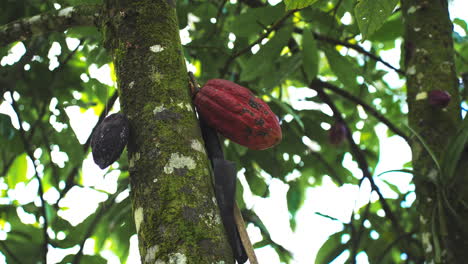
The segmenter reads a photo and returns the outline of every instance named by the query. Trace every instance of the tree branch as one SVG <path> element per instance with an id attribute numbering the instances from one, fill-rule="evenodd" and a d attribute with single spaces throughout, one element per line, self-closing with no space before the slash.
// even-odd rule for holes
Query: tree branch
<path id="1" fill-rule="evenodd" d="M 285 15 L 275 22 L 269 27 L 266 29 L 264 33 L 260 35 L 257 39 L 246 47 L 235 53 L 230 56 L 227 60 L 224 66 L 221 71 L 221 76 L 224 76 L 227 72 L 227 70 L 230 65 L 234 60 L 235 59 L 240 56 L 251 50 L 251 48 L 255 45 L 259 43 L 264 39 L 268 37 L 270 33 L 280 28 L 283 23 L 292 15 L 298 10 L 289 10 Z"/>
<path id="2" fill-rule="evenodd" d="M 33 151 L 30 147 L 29 143 L 26 136 L 26 132 L 23 127 L 20 112 L 14 99 L 11 90 L 10 92 L 12 99 L 12 104 L 11 102 L 12 107 L 18 118 L 19 126 L 20 137 L 24 146 L 27 155 L 33 163 L 34 173 L 35 178 L 38 180 L 38 187 L 39 197 L 41 202 L 41 206 L 40 208 L 42 216 L 44 220 L 44 223 L 42 228 L 43 232 L 43 253 L 44 251 L 43 259 L 43 263 L 47 263 L 47 255 L 48 251 L 49 239 L 47 232 L 48 226 L 48 221 L 45 207 L 46 203 L 44 199 L 44 191 L 41 178 L 38 173 L 36 165 L 34 162 L 35 158 L 34 157 Z"/>
<path id="3" fill-rule="evenodd" d="M 321 81 L 322 80 L 316 80 L 317 84 L 320 84 L 322 88 L 328 89 L 341 96 L 357 104 L 362 106 L 368 113 L 372 115 L 383 123 L 392 131 L 404 139 L 410 144 L 410 138 L 401 130 L 382 114 L 358 97 L 330 83 Z"/>
<path id="4" fill-rule="evenodd" d="M 362 47 L 358 45 L 343 41 L 331 38 L 327 36 L 321 35 L 317 33 L 313 33 L 315 39 L 326 42 L 336 45 L 340 45 L 354 50 L 364 55 L 381 63 L 402 75 L 405 75 L 405 72 L 393 66 L 389 63 L 385 61 L 380 57 L 372 53 L 367 51 Z"/>
<path id="5" fill-rule="evenodd" d="M 326 104 L 330 107 L 333 113 L 334 118 L 339 122 L 343 124 L 346 128 L 346 137 L 350 145 L 351 153 L 355 159 L 358 164 L 358 166 L 363 173 L 363 178 L 367 178 L 369 180 L 372 190 L 376 192 L 379 198 L 379 200 L 386 215 L 390 220 L 394 229 L 400 234 L 402 231 L 397 219 L 390 208 L 390 207 L 380 191 L 378 187 L 375 183 L 369 170 L 369 166 L 363 152 L 356 143 L 353 138 L 351 130 L 342 116 L 341 113 L 328 95 L 324 91 L 322 87 L 322 81 L 316 79 L 311 82 L 310 87 L 317 91 L 318 95 L 323 101 Z"/>
<path id="6" fill-rule="evenodd" d="M 29 38 L 35 35 L 39 35 L 51 32 L 63 31 L 71 27 L 80 26 L 91 26 L 100 24 L 101 16 L 101 5 L 79 5 L 81 6 L 67 7 L 60 10 L 51 11 L 34 16 L 14 21 L 0 27 L 0 46 L 5 46 L 16 41 L 21 41 Z"/>

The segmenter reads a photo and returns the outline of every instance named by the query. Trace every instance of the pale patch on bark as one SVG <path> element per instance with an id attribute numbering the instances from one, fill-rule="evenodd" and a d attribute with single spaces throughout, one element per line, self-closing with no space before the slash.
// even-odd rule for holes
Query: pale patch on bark
<path id="1" fill-rule="evenodd" d="M 420 219 L 420 221 L 423 225 L 427 223 L 428 222 L 427 219 L 425 219 L 421 214 Z"/>
<path id="2" fill-rule="evenodd" d="M 153 247 L 148 248 L 147 252 L 145 256 L 145 262 L 148 263 L 153 263 L 156 257 L 156 253 L 158 252 L 159 248 L 159 246 L 157 245 L 151 246 Z"/>
<path id="3" fill-rule="evenodd" d="M 164 107 L 164 104 L 161 105 L 154 108 L 153 113 L 155 115 L 167 109 Z"/>
<path id="4" fill-rule="evenodd" d="M 416 67 L 413 65 L 409 67 L 407 71 L 407 74 L 412 75 L 416 74 Z"/>
<path id="5" fill-rule="evenodd" d="M 428 92 L 421 92 L 417 94 L 415 99 L 418 100 L 422 100 L 427 99 L 428 94 L 426 93 Z"/>
<path id="6" fill-rule="evenodd" d="M 129 89 L 132 89 L 134 86 L 135 82 L 133 81 L 129 83 Z"/>
<path id="7" fill-rule="evenodd" d="M 190 170 L 195 168 L 196 164 L 193 158 L 186 156 L 181 155 L 177 153 L 172 153 L 171 157 L 168 162 L 164 167 L 164 171 L 166 174 L 170 174 L 174 172 L 174 169 L 178 169 L 186 167 L 186 168 Z"/>
<path id="8" fill-rule="evenodd" d="M 435 182 L 437 180 L 438 172 L 436 169 L 432 169 L 428 174 L 429 175 L 427 175 L 429 179 Z"/>
<path id="9" fill-rule="evenodd" d="M 184 108 L 188 111 L 193 111 L 192 106 L 190 103 L 187 103 L 185 104 L 181 102 L 182 103 L 178 103 L 177 106 L 183 109 Z"/>
<path id="10" fill-rule="evenodd" d="M 144 208 L 140 207 L 136 209 L 134 215 L 136 230 L 138 234 L 140 227 L 140 226 L 143 221 L 144 218 L 143 209 Z"/>
<path id="11" fill-rule="evenodd" d="M 39 21 L 41 17 L 40 15 L 35 15 L 37 16 L 34 16 L 29 19 L 29 23 L 33 24 Z"/>
<path id="12" fill-rule="evenodd" d="M 65 17 L 71 17 L 73 10 L 74 12 L 74 7 L 68 7 L 66 8 L 65 8 L 59 11 L 58 16 Z"/>
<path id="13" fill-rule="evenodd" d="M 425 252 L 428 253 L 432 252 L 432 245 L 430 241 L 431 241 L 431 234 L 427 232 L 422 234 L 422 243 L 424 247 Z"/>
<path id="14" fill-rule="evenodd" d="M 411 14 L 416 12 L 419 8 L 415 6 L 411 6 L 408 10 L 408 14 Z"/>
<path id="15" fill-rule="evenodd" d="M 187 257 L 183 254 L 176 252 L 178 253 L 173 253 L 169 255 L 169 260 L 168 264 L 186 264 L 187 262 Z"/>
<path id="16" fill-rule="evenodd" d="M 195 150 L 200 152 L 205 153 L 204 147 L 203 147 L 202 143 L 198 140 L 195 139 L 191 141 L 191 148 Z"/>
<path id="17" fill-rule="evenodd" d="M 150 47 L 150 51 L 154 52 L 155 53 L 162 52 L 164 49 L 165 48 L 160 45 L 154 45 Z"/>
<path id="18" fill-rule="evenodd" d="M 131 158 L 129 162 L 129 166 L 130 168 L 134 167 L 136 160 L 137 162 L 140 158 L 140 153 L 138 152 L 136 152 Z"/>
<path id="19" fill-rule="evenodd" d="M 205 217 L 202 215 L 200 215 L 200 218 L 204 219 L 205 224 L 208 226 L 218 225 L 221 224 L 221 219 L 219 215 L 217 213 L 213 212 L 208 212 Z"/>

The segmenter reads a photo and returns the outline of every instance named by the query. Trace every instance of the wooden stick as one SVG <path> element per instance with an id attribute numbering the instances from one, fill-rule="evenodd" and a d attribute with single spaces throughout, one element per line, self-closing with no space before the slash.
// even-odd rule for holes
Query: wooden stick
<path id="1" fill-rule="evenodd" d="M 258 264 L 258 261 L 255 254 L 254 250 L 249 237 L 246 230 L 246 226 L 244 221 L 240 210 L 237 204 L 237 202 L 235 202 L 234 207 L 234 217 L 235 221 L 240 237 L 242 243 L 246 251 L 250 264 Z"/>

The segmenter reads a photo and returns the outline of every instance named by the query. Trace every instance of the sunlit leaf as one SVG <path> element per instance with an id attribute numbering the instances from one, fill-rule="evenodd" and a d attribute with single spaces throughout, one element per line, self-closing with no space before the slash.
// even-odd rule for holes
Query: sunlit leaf
<path id="1" fill-rule="evenodd" d="M 356 19 L 360 29 L 363 36 L 363 40 L 367 38 L 371 35 L 378 29 L 379 29 L 386 20 L 392 13 L 395 7 L 399 0 L 381 0 L 377 1 L 371 0 L 360 0 L 357 4 L 354 11 Z"/>
<path id="2" fill-rule="evenodd" d="M 286 7 L 287 10 L 298 9 L 304 8 L 313 4 L 318 1 L 316 0 L 284 0 Z"/>

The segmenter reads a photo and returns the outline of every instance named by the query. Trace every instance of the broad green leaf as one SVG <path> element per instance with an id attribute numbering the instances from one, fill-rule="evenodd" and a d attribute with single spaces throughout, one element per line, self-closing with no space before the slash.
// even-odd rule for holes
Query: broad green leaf
<path id="1" fill-rule="evenodd" d="M 454 19 L 453 23 L 461 27 L 465 32 L 465 34 L 468 34 L 468 25 L 466 21 L 458 18 Z"/>
<path id="2" fill-rule="evenodd" d="M 290 219 L 290 223 L 292 230 L 295 230 L 295 216 L 297 212 L 302 205 L 305 199 L 305 188 L 308 186 L 305 184 L 300 180 L 294 180 L 296 181 L 289 182 L 289 189 L 287 193 L 287 201 L 288 209 L 289 213 L 293 216 Z"/>
<path id="3" fill-rule="evenodd" d="M 14 188 L 15 187 L 17 183 L 23 182 L 27 180 L 27 168 L 28 166 L 27 161 L 27 157 L 26 153 L 21 154 L 23 155 L 17 156 L 17 157 L 11 166 L 8 172 L 7 177 L 7 183 L 10 188 Z"/>
<path id="4" fill-rule="evenodd" d="M 285 112 L 293 116 L 294 120 L 297 122 L 300 127 L 303 132 L 304 130 L 304 124 L 301 119 L 301 118 L 291 106 L 285 102 L 281 101 L 280 100 L 273 97 L 269 98 Z"/>
<path id="5" fill-rule="evenodd" d="M 388 20 L 377 30 L 368 38 L 370 41 L 381 42 L 385 44 L 384 50 L 385 49 L 393 48 L 395 44 L 395 39 L 403 35 L 403 22 L 400 14 L 393 16 Z"/>
<path id="6" fill-rule="evenodd" d="M 382 26 L 386 20 L 392 13 L 395 7 L 399 0 L 362 0 L 357 3 L 354 11 L 357 22 L 360 30 L 363 36 L 362 40 L 364 41 L 366 39 Z"/>
<path id="7" fill-rule="evenodd" d="M 9 116 L 4 114 L 0 114 L 0 137 L 10 140 L 14 137 L 15 133 L 15 130 L 11 123 L 11 120 Z"/>
<path id="8" fill-rule="evenodd" d="M 442 161 L 441 165 L 443 176 L 447 178 L 445 184 L 452 182 L 453 177 L 461 156 L 462 152 L 465 148 L 466 144 L 468 140 L 468 118 L 465 118 L 462 123 L 456 135 L 452 139 L 447 146 L 444 157 Z"/>
<path id="9" fill-rule="evenodd" d="M 274 88 L 284 83 L 284 81 L 291 77 L 291 75 L 298 71 L 300 66 L 302 63 L 302 55 L 298 53 L 292 56 L 280 56 L 276 62 L 276 66 L 275 71 L 278 74 L 270 75 L 263 75 L 261 81 L 259 81 L 260 87 L 264 87 L 266 91 L 270 91 Z"/>
<path id="10" fill-rule="evenodd" d="M 80 263 L 93 264 L 104 264 L 108 263 L 106 259 L 98 255 L 82 255 L 80 258 Z M 73 254 L 71 255 L 67 255 L 59 264 L 72 263 L 75 257 L 75 255 Z"/>
<path id="11" fill-rule="evenodd" d="M 284 10 L 283 6 L 279 4 L 275 6 L 268 6 L 257 8 L 252 9 L 247 9 L 247 11 L 241 14 L 227 25 L 227 29 L 238 37 L 248 37 L 254 34 L 260 33 L 268 26 L 272 24 L 282 16 L 284 16 Z"/>
<path id="12" fill-rule="evenodd" d="M 268 186 L 263 178 L 261 178 L 257 170 L 253 166 L 249 168 L 246 168 L 245 175 L 246 179 L 253 194 L 259 196 L 264 197 L 269 194 L 268 193 Z"/>
<path id="13" fill-rule="evenodd" d="M 358 71 L 353 63 L 346 57 L 341 55 L 337 50 L 330 48 L 325 48 L 324 51 L 331 69 L 336 75 L 341 82 L 345 85 L 345 89 L 352 90 L 357 87 L 357 82 L 356 80 Z"/>
<path id="14" fill-rule="evenodd" d="M 250 81 L 256 78 L 261 75 L 272 74 L 269 70 L 276 59 L 280 54 L 282 50 L 287 44 L 292 32 L 292 27 L 287 27 L 283 29 L 278 31 L 264 46 L 261 46 L 259 51 L 254 55 L 247 60 L 245 67 L 243 67 L 241 74 L 241 81 Z"/>
<path id="15" fill-rule="evenodd" d="M 318 1 L 319 0 L 285 0 L 286 10 L 300 9 L 311 5 Z"/>
<path id="16" fill-rule="evenodd" d="M 348 248 L 348 244 L 342 244 L 341 242 L 341 238 L 343 234 L 346 234 L 343 232 L 339 232 L 330 236 L 328 239 L 322 246 L 319 250 L 316 257 L 315 262 L 317 264 L 330 263 L 337 257 L 345 250 Z"/>
<path id="17" fill-rule="evenodd" d="M 316 42 L 312 31 L 308 30 L 304 30 L 302 37 L 303 55 L 303 66 L 309 81 L 313 80 L 317 76 L 318 72 L 319 60 L 319 55 Z"/>

